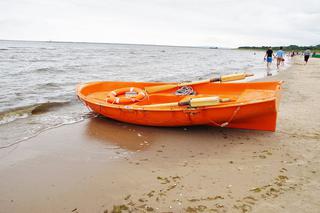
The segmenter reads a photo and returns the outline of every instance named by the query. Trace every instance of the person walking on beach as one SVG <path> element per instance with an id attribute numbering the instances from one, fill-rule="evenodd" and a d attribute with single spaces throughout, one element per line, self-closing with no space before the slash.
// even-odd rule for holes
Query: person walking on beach
<path id="1" fill-rule="evenodd" d="M 310 56 L 311 54 L 311 53 L 310 49 L 307 49 L 304 53 L 304 58 L 305 64 L 307 64 Z"/>
<path id="2" fill-rule="evenodd" d="M 269 66 L 271 65 L 272 61 L 272 57 L 274 56 L 273 51 L 271 47 L 270 46 L 266 52 L 264 59 L 266 62 L 267 60 L 267 68 L 271 68 Z"/>
<path id="3" fill-rule="evenodd" d="M 279 69 L 279 65 L 284 61 L 284 57 L 285 53 L 283 50 L 283 49 L 282 45 L 279 50 L 276 52 L 277 64 L 277 69 Z"/>

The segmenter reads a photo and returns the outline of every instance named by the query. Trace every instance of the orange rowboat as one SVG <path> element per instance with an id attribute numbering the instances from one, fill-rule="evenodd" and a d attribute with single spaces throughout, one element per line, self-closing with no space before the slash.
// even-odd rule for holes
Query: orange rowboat
<path id="1" fill-rule="evenodd" d="M 94 82 L 77 85 L 77 94 L 80 100 L 88 107 L 95 112 L 106 117 L 120 121 L 135 124 L 151 126 L 175 126 L 208 125 L 222 127 L 275 131 L 279 100 L 281 82 L 228 83 L 215 83 L 203 81 L 197 84 L 188 84 L 188 89 L 193 90 L 193 94 L 185 95 L 177 93 L 178 87 L 171 86 L 179 83 L 143 82 Z M 167 90 L 161 87 L 168 85 Z"/>

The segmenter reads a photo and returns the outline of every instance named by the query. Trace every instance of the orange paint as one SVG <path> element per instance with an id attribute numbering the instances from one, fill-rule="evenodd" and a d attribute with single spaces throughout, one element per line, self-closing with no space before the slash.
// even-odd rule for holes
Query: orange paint
<path id="1" fill-rule="evenodd" d="M 113 104 L 106 101 L 107 96 L 110 92 L 121 88 L 132 87 L 143 88 L 151 86 L 173 83 L 149 82 L 95 82 L 82 84 L 77 87 L 77 94 L 81 101 L 95 112 L 102 115 L 119 121 L 142 125 L 153 126 L 179 126 L 202 125 L 208 125 L 233 128 L 249 129 L 275 131 L 279 100 L 279 94 L 282 82 L 275 82 L 234 83 L 204 83 L 191 86 L 196 93 L 196 95 L 189 96 L 178 96 L 174 94 L 178 88 L 171 89 L 146 95 L 146 97 L 138 102 L 126 104 Z M 221 98 L 229 98 L 231 101 L 221 103 L 212 106 L 192 107 L 178 105 L 174 106 L 147 107 L 146 105 L 177 102 L 199 97 L 209 97 L 211 96 L 217 96 Z"/>

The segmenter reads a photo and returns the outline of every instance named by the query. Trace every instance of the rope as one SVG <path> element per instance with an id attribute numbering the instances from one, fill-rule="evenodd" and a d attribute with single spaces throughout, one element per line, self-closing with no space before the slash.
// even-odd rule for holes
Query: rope
<path id="1" fill-rule="evenodd" d="M 229 125 L 232 121 L 240 109 L 240 106 L 238 106 L 235 110 L 232 115 L 229 119 L 229 120 L 221 124 L 218 124 L 218 123 L 214 121 L 209 119 L 210 122 L 215 125 L 219 127 L 225 127 Z"/>
<path id="2" fill-rule="evenodd" d="M 140 102 L 146 99 L 146 97 L 148 101 L 149 99 L 149 95 L 145 90 L 144 92 L 144 98 L 140 100 L 137 100 L 137 102 Z"/>
<path id="3" fill-rule="evenodd" d="M 183 86 L 179 88 L 175 93 L 175 95 L 180 96 L 190 95 L 194 95 L 195 93 L 195 92 L 191 86 Z"/>

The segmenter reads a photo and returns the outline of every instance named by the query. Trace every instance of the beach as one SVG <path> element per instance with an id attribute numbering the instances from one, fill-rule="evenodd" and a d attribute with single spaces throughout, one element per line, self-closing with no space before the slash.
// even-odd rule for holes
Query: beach
<path id="1" fill-rule="evenodd" d="M 47 130 L 29 139 L 0 150 L 0 212 L 119 212 L 123 211 L 148 212 L 320 212 L 320 116 L 319 112 L 320 90 L 320 59 L 311 59 L 308 65 L 304 65 L 302 58 L 296 58 L 292 66 L 276 75 L 262 79 L 263 81 L 284 80 L 282 92 L 276 132 L 270 132 L 208 127 L 204 126 L 194 127 L 165 128 L 147 127 L 126 124 L 98 117 L 86 119 L 84 121 Z"/>

